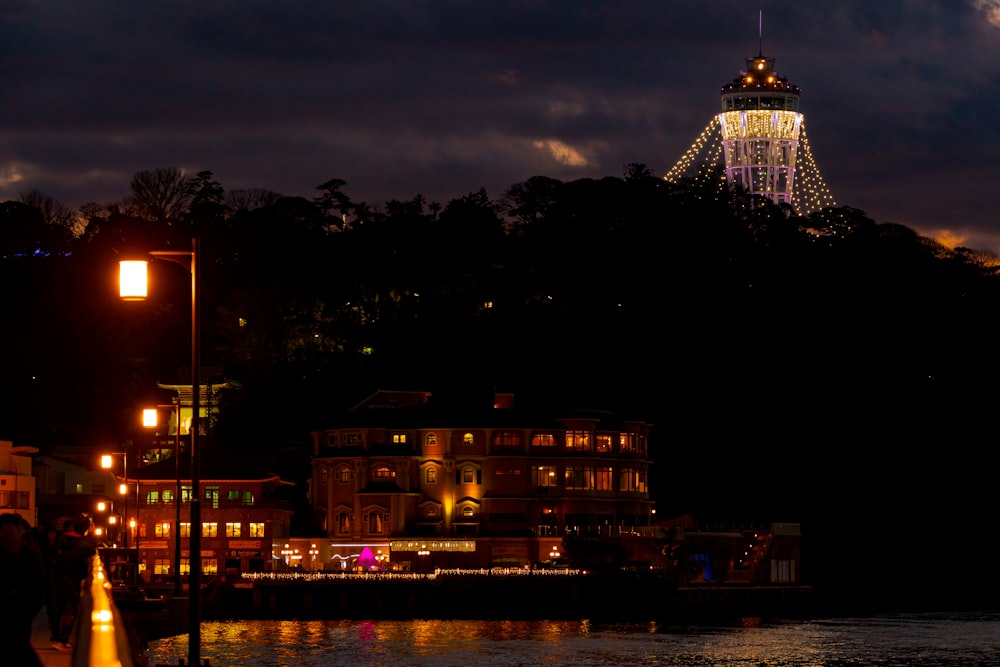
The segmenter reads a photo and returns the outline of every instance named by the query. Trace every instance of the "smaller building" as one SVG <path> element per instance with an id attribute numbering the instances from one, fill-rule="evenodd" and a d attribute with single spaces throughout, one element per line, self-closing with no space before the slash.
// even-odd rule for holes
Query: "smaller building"
<path id="1" fill-rule="evenodd" d="M 280 553 L 290 536 L 292 508 L 279 491 L 291 484 L 256 463 L 234 453 L 209 446 L 202 449 L 199 475 L 201 506 L 201 572 L 203 576 L 271 571 L 281 557 Z M 137 525 L 129 527 L 128 546 L 137 549 L 140 575 L 146 583 L 172 582 L 178 569 L 183 578 L 189 573 L 192 556 L 189 548 L 191 531 L 190 510 L 192 491 L 190 457 L 178 458 L 172 457 L 129 471 L 129 482 L 136 484 L 137 510 Z"/>
<path id="2" fill-rule="evenodd" d="M 38 518 L 36 504 L 36 482 L 32 468 L 32 455 L 38 452 L 37 448 L 26 446 L 14 446 L 13 442 L 0 440 L 0 513 L 17 513 L 32 526 L 37 525 Z"/>

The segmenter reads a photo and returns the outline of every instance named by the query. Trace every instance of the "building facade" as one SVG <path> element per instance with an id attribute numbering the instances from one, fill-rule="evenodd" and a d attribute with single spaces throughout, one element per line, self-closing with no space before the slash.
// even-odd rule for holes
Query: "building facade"
<path id="1" fill-rule="evenodd" d="M 200 559 L 202 576 L 270 571 L 276 557 L 289 537 L 292 513 L 292 505 L 282 498 L 280 491 L 288 482 L 233 453 L 206 446 L 201 453 L 200 479 L 201 521 Z M 121 536 L 116 542 L 137 550 L 139 573 L 146 584 L 172 582 L 178 569 L 182 578 L 189 574 L 192 555 L 190 551 L 190 504 L 192 492 L 190 458 L 181 456 L 177 461 L 173 457 L 129 471 L 130 492 L 136 499 L 135 527 L 119 523 L 130 534 Z"/>
<path id="2" fill-rule="evenodd" d="M 310 499 L 329 543 L 330 554 L 323 562 L 323 569 L 359 569 L 364 553 L 372 554 L 378 567 L 418 571 L 452 567 L 524 567 L 561 563 L 565 536 L 620 538 L 649 536 L 654 512 L 648 488 L 650 423 L 624 420 L 608 412 L 587 410 L 518 410 L 511 395 L 496 395 L 492 407 L 455 409 L 434 404 L 430 392 L 379 392 L 348 412 L 336 426 L 313 433 L 313 458 Z"/>
<path id="3" fill-rule="evenodd" d="M 33 473 L 32 457 L 38 450 L 34 447 L 14 446 L 13 442 L 0 440 L 0 513 L 17 513 L 33 526 L 37 524 L 38 516 L 36 504 L 36 479 Z"/>

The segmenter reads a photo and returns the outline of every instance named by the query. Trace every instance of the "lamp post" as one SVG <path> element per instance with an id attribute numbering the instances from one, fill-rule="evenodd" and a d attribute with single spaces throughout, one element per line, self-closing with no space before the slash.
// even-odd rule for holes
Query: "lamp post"
<path id="1" fill-rule="evenodd" d="M 128 549 L 128 536 L 127 527 L 129 523 L 128 512 L 128 488 L 127 465 L 127 457 L 126 452 L 111 452 L 113 453 L 101 455 L 101 468 L 110 470 L 113 466 L 113 458 L 116 456 L 121 456 L 123 461 L 123 482 L 119 487 L 119 495 L 123 496 L 124 500 L 122 516 L 123 547 Z"/>
<path id="2" fill-rule="evenodd" d="M 189 584 L 189 621 L 188 664 L 195 666 L 200 665 L 201 577 L 201 534 L 202 528 L 200 498 L 200 454 L 198 443 L 199 400 L 200 330 L 198 300 L 199 239 L 193 238 L 191 251 L 151 251 L 146 255 L 176 263 L 187 268 L 191 276 L 191 364 L 192 410 L 190 431 L 191 469 Z M 147 260 L 128 259 L 120 261 L 120 296 L 126 300 L 141 300 L 147 297 Z"/>
<path id="3" fill-rule="evenodd" d="M 147 408 L 143 410 L 143 426 L 147 428 L 156 428 L 158 424 L 158 409 L 170 409 L 174 412 L 175 420 L 175 435 L 174 454 L 176 473 L 176 487 L 174 500 L 175 508 L 174 543 L 175 543 L 173 564 L 174 592 L 175 597 L 179 597 L 181 593 L 180 558 L 181 548 L 180 526 L 181 520 L 181 498 L 182 492 L 180 458 L 180 406 L 179 401 L 168 405 L 158 405 L 154 408 Z"/>

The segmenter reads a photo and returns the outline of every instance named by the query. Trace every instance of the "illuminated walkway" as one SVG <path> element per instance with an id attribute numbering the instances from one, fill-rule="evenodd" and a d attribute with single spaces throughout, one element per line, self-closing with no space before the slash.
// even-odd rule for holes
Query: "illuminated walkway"
<path id="1" fill-rule="evenodd" d="M 44 608 L 34 620 L 32 632 L 32 644 L 43 665 L 47 667 L 70 667 L 73 654 L 69 651 L 60 651 L 53 648 L 49 640 L 50 635 L 49 631 L 47 615 Z"/>

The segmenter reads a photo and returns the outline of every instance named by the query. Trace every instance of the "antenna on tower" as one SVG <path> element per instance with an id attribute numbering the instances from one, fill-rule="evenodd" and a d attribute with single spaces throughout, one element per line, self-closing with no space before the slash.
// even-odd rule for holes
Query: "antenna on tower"
<path id="1" fill-rule="evenodd" d="M 762 8 L 759 12 L 759 56 L 762 56 Z"/>

